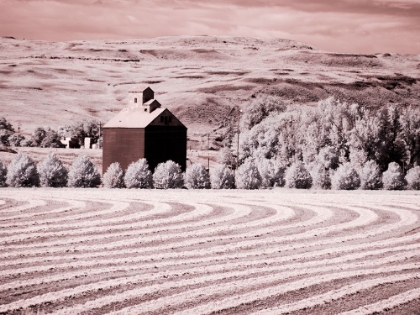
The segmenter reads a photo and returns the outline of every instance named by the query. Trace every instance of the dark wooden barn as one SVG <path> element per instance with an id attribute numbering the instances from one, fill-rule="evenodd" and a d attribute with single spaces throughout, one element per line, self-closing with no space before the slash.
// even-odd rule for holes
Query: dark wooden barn
<path id="1" fill-rule="evenodd" d="M 171 160 L 179 164 L 184 171 L 186 167 L 187 141 L 187 129 L 167 108 L 162 108 L 159 102 L 154 99 L 154 92 L 149 86 L 146 89 L 130 92 L 129 105 L 103 126 L 103 172 L 104 174 L 111 163 L 115 162 L 119 162 L 125 171 L 129 164 L 142 158 L 146 158 L 152 172 L 159 163 Z"/>

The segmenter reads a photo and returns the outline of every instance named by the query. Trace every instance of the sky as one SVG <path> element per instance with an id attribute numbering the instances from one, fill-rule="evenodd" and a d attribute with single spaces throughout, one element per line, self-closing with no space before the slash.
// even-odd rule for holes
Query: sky
<path id="1" fill-rule="evenodd" d="M 322 50 L 353 53 L 383 53 L 388 52 L 420 54 L 420 0 L 223 0 L 0 0 L 0 36 L 12 36 L 20 38 L 57 41 L 107 39 L 128 39 L 183 35 L 220 35 L 290 39 L 304 42 Z"/>

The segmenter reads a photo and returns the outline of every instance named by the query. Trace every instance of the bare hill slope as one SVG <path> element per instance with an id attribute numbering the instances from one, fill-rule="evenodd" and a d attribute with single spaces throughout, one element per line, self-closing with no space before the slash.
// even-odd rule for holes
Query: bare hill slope
<path id="1" fill-rule="evenodd" d="M 257 94 L 275 94 L 294 104 L 312 104 L 333 94 L 343 100 L 371 106 L 380 106 L 389 103 L 399 105 L 420 105 L 420 56 L 391 54 L 359 55 L 330 53 L 317 50 L 309 45 L 289 40 L 202 36 L 183 36 L 121 41 L 89 41 L 53 42 L 22 40 L 7 38 L 0 38 L 0 112 L 16 127 L 20 123 L 23 132 L 30 133 L 36 126 L 47 125 L 54 127 L 85 118 L 92 118 L 105 122 L 126 105 L 126 96 L 128 91 L 140 85 L 149 85 L 155 90 L 157 99 L 180 117 L 189 129 L 190 134 L 204 133 L 219 126 L 235 108 L 244 104 Z"/>

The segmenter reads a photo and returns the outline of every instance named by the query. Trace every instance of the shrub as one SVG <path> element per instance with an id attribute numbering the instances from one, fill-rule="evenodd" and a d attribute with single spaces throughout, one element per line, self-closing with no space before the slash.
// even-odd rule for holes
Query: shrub
<path id="1" fill-rule="evenodd" d="M 39 174 L 40 181 L 40 185 L 44 187 L 63 187 L 67 185 L 68 175 L 68 171 L 63 165 L 61 161 L 52 153 L 50 153 L 45 160 L 37 165 L 37 170 Z"/>
<path id="2" fill-rule="evenodd" d="M 371 160 L 370 160 L 365 163 L 360 172 L 361 185 L 361 189 L 368 190 L 373 190 L 382 188 L 383 185 L 382 180 L 382 176 L 380 171 L 379 166 L 375 161 Z"/>
<path id="3" fill-rule="evenodd" d="M 257 167 L 254 163 L 253 158 L 247 158 L 242 165 L 239 166 L 236 173 L 236 184 L 237 188 L 242 189 L 259 189 L 262 183 L 262 179 Z"/>
<path id="4" fill-rule="evenodd" d="M 11 162 L 8 167 L 7 172 L 7 178 L 6 182 L 8 186 L 15 187 L 26 187 L 39 186 L 39 175 L 37 171 L 35 162 L 30 158 L 27 154 L 20 152 Z"/>
<path id="5" fill-rule="evenodd" d="M 88 157 L 84 155 L 79 155 L 74 161 L 69 170 L 68 177 L 68 187 L 82 187 L 84 188 L 89 187 L 96 187 L 101 184 L 100 176 L 95 166 Z"/>
<path id="6" fill-rule="evenodd" d="M 15 133 L 9 137 L 9 143 L 14 146 L 16 147 L 20 147 L 22 142 L 25 140 L 25 137 L 19 134 L 17 134 Z"/>
<path id="7" fill-rule="evenodd" d="M 383 172 L 382 178 L 384 189 L 391 190 L 403 190 L 406 184 L 406 182 L 403 175 L 401 167 L 395 162 L 390 162 L 392 163 L 389 163 L 387 171 Z"/>
<path id="8" fill-rule="evenodd" d="M 125 186 L 128 188 L 141 188 L 143 189 L 148 188 L 152 188 L 153 183 L 152 180 L 152 175 L 150 169 L 149 171 L 149 166 L 146 159 L 142 158 L 137 161 L 130 164 L 127 169 L 124 179 Z"/>
<path id="9" fill-rule="evenodd" d="M 329 170 L 325 168 L 325 164 L 316 164 L 313 168 L 310 173 L 312 178 L 313 184 L 312 182 L 312 187 L 318 189 L 330 189 L 331 187 L 331 181 L 330 172 Z"/>
<path id="10" fill-rule="evenodd" d="M 258 170 L 261 176 L 262 180 L 261 187 L 266 188 L 275 186 L 284 186 L 285 182 L 284 181 L 284 174 L 285 170 L 278 161 L 271 159 L 260 159 L 257 164 Z"/>
<path id="11" fill-rule="evenodd" d="M 210 187 L 210 178 L 209 173 L 206 169 L 202 164 L 193 164 L 192 166 L 188 168 L 185 174 L 184 181 L 187 188 L 194 189 L 209 189 Z"/>
<path id="12" fill-rule="evenodd" d="M 414 190 L 420 190 L 420 166 L 415 166 L 409 170 L 405 178 L 406 181 L 408 185 L 408 188 Z"/>
<path id="13" fill-rule="evenodd" d="M 332 177 L 332 188 L 338 190 L 354 190 L 359 188 L 361 183 L 360 177 L 358 173 L 351 163 L 347 162 L 338 167 L 338 168 Z"/>
<path id="14" fill-rule="evenodd" d="M 294 163 L 286 170 L 285 178 L 286 182 L 286 186 L 289 188 L 307 189 L 311 188 L 312 184 L 312 178 L 309 172 L 306 168 L 303 162 L 299 161 L 298 161 Z"/>
<path id="15" fill-rule="evenodd" d="M 220 166 L 219 166 L 215 169 L 214 170 L 211 175 L 211 187 L 214 189 L 231 189 L 235 187 L 235 181 L 233 173 L 227 166 L 228 165 L 222 165 Z"/>
<path id="16" fill-rule="evenodd" d="M 123 188 L 124 186 L 124 172 L 118 162 L 114 162 L 109 166 L 107 170 L 103 176 L 103 183 L 106 188 Z"/>
<path id="17" fill-rule="evenodd" d="M 154 187 L 160 189 L 177 188 L 181 188 L 183 185 L 183 178 L 181 169 L 180 165 L 170 160 L 166 161 L 168 162 L 158 164 L 153 175 L 153 183 Z"/>
<path id="18" fill-rule="evenodd" d="M 0 161 L 0 187 L 2 187 L 6 186 L 7 169 L 5 165 L 4 165 L 2 161 Z"/>

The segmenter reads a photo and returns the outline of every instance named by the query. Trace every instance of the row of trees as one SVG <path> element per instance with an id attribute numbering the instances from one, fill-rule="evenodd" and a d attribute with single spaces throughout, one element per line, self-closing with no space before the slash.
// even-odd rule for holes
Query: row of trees
<path id="1" fill-rule="evenodd" d="M 343 103 L 331 97 L 318 103 L 316 107 L 287 105 L 281 99 L 275 97 L 257 98 L 244 108 L 244 112 L 240 121 L 241 130 L 240 137 L 240 162 L 250 157 L 257 160 L 264 159 L 275 159 L 280 161 L 285 168 L 297 161 L 302 161 L 310 169 L 314 168 L 315 164 L 324 163 L 326 168 L 336 170 L 338 166 L 348 162 L 352 163 L 356 168 L 360 168 L 369 161 L 374 161 L 382 172 L 386 171 L 390 162 L 394 162 L 400 165 L 405 175 L 410 168 L 420 164 L 420 109 L 411 107 L 399 108 L 391 106 L 384 106 L 377 109 L 364 107 L 357 104 L 351 104 Z M 236 149 L 236 143 L 232 143 L 231 147 Z"/>
<path id="2" fill-rule="evenodd" d="M 185 187 L 191 189 L 230 189 L 234 188 L 245 189 L 257 189 L 278 186 L 285 186 L 290 188 L 307 189 L 311 188 L 348 190 L 359 189 L 377 189 L 384 188 L 390 190 L 412 189 L 420 190 L 420 166 L 409 169 L 405 177 L 400 166 L 394 162 L 389 164 L 387 171 L 382 173 L 375 161 L 367 162 L 361 170 L 356 170 L 350 162 L 340 165 L 335 171 L 327 170 L 324 166 L 316 167 L 309 171 L 303 162 L 297 161 L 287 168 L 283 168 L 280 164 L 268 159 L 256 161 L 249 157 L 237 170 L 235 175 L 227 165 L 221 165 L 213 170 L 211 175 L 202 164 L 194 164 L 183 174 L 179 165 L 172 161 L 160 163 L 152 174 L 146 159 L 141 159 L 129 165 L 125 173 L 118 162 L 111 164 L 102 179 L 103 185 L 109 188 L 151 188 L 164 189 Z M 19 153 L 7 167 L 0 161 L 0 186 L 23 187 L 41 186 L 48 187 L 98 187 L 101 183 L 101 178 L 95 166 L 88 157 L 82 155 L 76 158 L 68 170 L 54 154 L 49 154 L 44 161 L 37 164 L 25 153 Z"/>
<path id="3" fill-rule="evenodd" d="M 37 127 L 29 138 L 25 138 L 22 134 L 16 133 L 14 127 L 5 118 L 0 116 L 0 145 L 6 146 L 23 147 L 62 148 L 60 147 L 65 147 L 60 140 L 63 137 L 70 137 L 78 142 L 80 146 L 84 145 L 84 139 L 90 136 L 92 144 L 99 142 L 99 126 L 95 121 L 89 120 L 78 121 L 70 125 L 60 126 L 57 132 L 49 127 Z"/>

